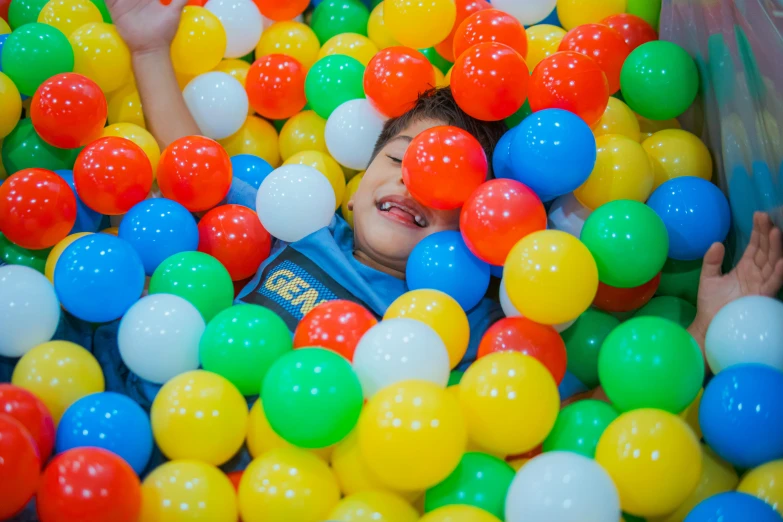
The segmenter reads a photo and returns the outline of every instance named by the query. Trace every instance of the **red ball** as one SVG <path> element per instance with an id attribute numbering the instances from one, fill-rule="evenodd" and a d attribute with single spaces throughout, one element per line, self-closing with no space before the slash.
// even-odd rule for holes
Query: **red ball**
<path id="1" fill-rule="evenodd" d="M 270 54 L 258 58 L 248 70 L 245 85 L 249 103 L 256 112 L 267 119 L 287 119 L 300 112 L 306 104 L 305 89 L 304 89 L 306 74 L 301 64 L 295 59 L 283 54 Z"/>
<path id="2" fill-rule="evenodd" d="M 640 286 L 629 288 L 619 288 L 610 286 L 600 282 L 599 283 L 597 292 L 592 305 L 601 310 L 608 312 L 628 312 L 640 308 L 649 302 L 655 294 L 660 283 L 660 273 L 654 277 L 654 278 Z"/>
<path id="3" fill-rule="evenodd" d="M 74 73 L 63 73 L 54 76 L 42 83 L 36 91 L 31 102 L 30 113 L 34 129 L 43 140 L 56 147 L 69 149 L 83 146 L 101 137 L 107 116 L 107 103 L 104 95 L 99 86 L 87 77 Z"/>
<path id="4" fill-rule="evenodd" d="M 463 21 L 472 14 L 481 10 L 491 8 L 491 4 L 483 0 L 456 0 L 456 18 L 449 36 L 442 42 L 434 46 L 437 53 L 449 62 L 454 62 L 455 58 L 453 50 L 453 44 L 455 33 Z"/>
<path id="5" fill-rule="evenodd" d="M 460 229 L 467 246 L 477 257 L 490 264 L 500 266 L 504 264 L 508 253 L 517 242 L 530 233 L 546 229 L 547 215 L 541 200 L 533 191 L 520 182 L 509 179 L 494 179 L 480 185 L 471 195 L 462 208 L 460 216 Z"/>
<path id="6" fill-rule="evenodd" d="M 365 70 L 363 83 L 366 97 L 377 110 L 388 117 L 397 117 L 409 111 L 414 105 L 419 95 L 435 86 L 435 76 L 433 67 L 424 55 L 418 51 L 407 47 L 398 46 L 384 49 L 377 53 L 370 61 Z"/>
<path id="7" fill-rule="evenodd" d="M 480 43 L 495 42 L 509 46 L 524 57 L 527 53 L 527 38 L 525 30 L 521 23 L 514 17 L 502 11 L 494 9 L 488 9 L 475 12 L 463 21 L 455 32 L 453 44 L 453 56 L 458 57 L 469 48 Z"/>
<path id="8" fill-rule="evenodd" d="M 24 248 L 35 250 L 51 247 L 67 236 L 74 225 L 77 211 L 76 198 L 68 183 L 53 172 L 44 169 L 32 168 L 19 171 L 8 178 L 0 187 L 0 231 L 12 242 Z"/>
<path id="9" fill-rule="evenodd" d="M 499 43 L 489 42 L 475 45 L 463 53 L 457 60 L 451 71 L 451 88 L 456 102 L 468 114 L 478 119 L 488 121 L 498 121 L 514 114 L 524 103 L 528 93 L 529 70 L 522 56 L 508 46 Z"/>
<path id="10" fill-rule="evenodd" d="M 110 215 L 118 215 L 126 213 L 132 207 L 146 198 L 152 186 L 153 174 L 152 167 L 146 154 L 138 145 L 127 139 L 119 137 L 105 137 L 91 143 L 83 149 L 77 158 L 73 172 L 76 190 L 82 202 L 90 208 L 100 213 Z"/>
<path id="11" fill-rule="evenodd" d="M 202 136 L 187 136 L 174 141 L 161 154 L 157 174 L 158 185 L 163 196 L 181 204 L 192 212 L 197 212 L 207 210 L 219 204 L 227 194 L 230 188 L 232 179 L 232 169 L 229 156 L 220 144 L 213 140 Z"/>
<path id="12" fill-rule="evenodd" d="M 488 167 L 485 153 L 478 141 L 468 132 L 453 126 L 437 126 L 420 133 L 411 142 L 402 158 L 402 175 L 405 186 L 413 197 L 425 206 L 441 210 L 449 210 L 461 207 L 472 193 L 485 179 Z"/>
<path id="13" fill-rule="evenodd" d="M 89 447 L 70 449 L 57 455 L 46 468 L 41 478 L 37 499 L 37 511 L 41 522 L 137 522 L 141 505 L 141 492 L 139 479 L 129 465 L 122 458 L 104 449 Z"/>
<path id="14" fill-rule="evenodd" d="M 358 342 L 368 329 L 377 324 L 377 320 L 370 311 L 358 304 L 348 300 L 336 300 L 323 303 L 315 307 L 305 315 L 298 325 L 294 334 L 293 345 L 295 349 L 300 348 L 318 346 L 334 351 L 351 362 Z"/>
<path id="15" fill-rule="evenodd" d="M 609 16 L 600 22 L 610 27 L 619 33 L 632 51 L 644 43 L 657 40 L 658 36 L 654 28 L 645 20 L 637 16 L 623 13 Z"/>
<path id="16" fill-rule="evenodd" d="M 533 112 L 551 108 L 563 109 L 574 113 L 581 117 L 591 127 L 600 120 L 608 104 L 609 88 L 606 76 L 596 61 L 582 54 L 570 50 L 556 53 L 541 61 L 534 70 L 530 79 L 529 103 Z"/>
<path id="17" fill-rule="evenodd" d="M 35 493 L 38 483 L 41 463 L 35 441 L 21 422 L 6 414 L 0 412 L 0 520 L 7 520 L 24 508 Z"/>
<path id="18" fill-rule="evenodd" d="M 559 51 L 573 51 L 591 58 L 599 65 L 606 75 L 610 93 L 616 93 L 620 88 L 620 75 L 623 64 L 632 50 L 625 41 L 622 35 L 607 25 L 597 24 L 584 24 L 573 29 L 566 34 L 559 46 Z"/>
<path id="19" fill-rule="evenodd" d="M 16 419 L 25 427 L 35 442 L 42 461 L 46 461 L 51 454 L 54 446 L 55 436 L 54 422 L 48 409 L 41 400 L 28 390 L 11 384 L 0 384 L 0 412 Z"/>
<path id="20" fill-rule="evenodd" d="M 550 372 L 558 385 L 565 375 L 567 364 L 567 354 L 565 344 L 558 332 L 552 326 L 539 324 L 523 317 L 507 317 L 495 323 L 486 331 L 479 345 L 477 357 L 481 357 L 495 352 L 514 351 L 533 357 L 543 364 Z"/>
<path id="21" fill-rule="evenodd" d="M 262 15 L 274 21 L 281 21 L 290 20 L 303 13 L 309 4 L 311 0 L 253 0 Z"/>
<path id="22" fill-rule="evenodd" d="M 247 207 L 232 204 L 219 206 L 209 211 L 198 223 L 199 237 L 198 250 L 213 256 L 221 262 L 228 271 L 233 281 L 243 280 L 254 275 L 261 264 L 269 255 L 272 241 L 271 236 L 262 225 L 256 213 Z"/>

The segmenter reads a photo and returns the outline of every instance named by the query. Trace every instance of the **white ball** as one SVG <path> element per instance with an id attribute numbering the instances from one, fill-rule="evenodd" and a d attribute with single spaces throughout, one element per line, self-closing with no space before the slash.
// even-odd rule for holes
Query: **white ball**
<path id="1" fill-rule="evenodd" d="M 197 369 L 199 365 L 199 342 L 205 327 L 205 322 L 198 310 L 189 302 L 178 296 L 167 294 L 153 294 L 142 298 L 127 311 L 120 324 L 118 331 L 118 344 L 120 356 L 127 367 L 142 379 L 161 385 L 178 374 Z"/>
<path id="2" fill-rule="evenodd" d="M 57 328 L 60 317 L 60 306 L 52 284 L 42 274 L 31 268 L 19 265 L 7 265 L 0 267 L 0 355 L 8 357 L 20 357 L 36 346 L 51 340 Z"/>
<path id="3" fill-rule="evenodd" d="M 705 343 L 706 355 L 709 366 L 714 374 L 732 365 L 742 363 L 762 363 L 783 371 L 783 303 L 773 298 L 761 296 L 746 296 L 731 302 L 719 310 L 708 327 Z"/>
<path id="4" fill-rule="evenodd" d="M 225 58 L 239 58 L 254 50 L 261 37 L 263 23 L 262 16 L 254 3 L 250 0 L 210 0 L 203 6 L 219 19 L 225 30 L 226 36 L 226 45 Z"/>
<path id="5" fill-rule="evenodd" d="M 499 301 L 504 314 L 507 317 L 523 317 L 523 315 L 515 308 L 508 295 L 505 285 L 505 280 L 501 279 L 499 291 Z M 552 325 L 559 334 L 573 325 L 576 319 L 563 323 Z"/>
<path id="6" fill-rule="evenodd" d="M 271 235 L 285 242 L 295 242 L 320 229 L 329 225 L 335 210 L 335 198 L 334 191 L 326 177 L 313 167 L 302 165 L 287 165 L 278 168 L 269 174 L 260 185 L 256 198 L 256 211 L 263 226 Z"/>
<path id="7" fill-rule="evenodd" d="M 506 522 L 617 522 L 621 517 L 619 496 L 616 487 L 607 472 L 594 460 L 572 452 L 557 451 L 545 453 L 534 458 L 522 467 L 513 480 L 506 497 L 505 518 Z"/>
<path id="8" fill-rule="evenodd" d="M 574 197 L 572 193 L 569 193 L 556 198 L 553 202 L 550 208 L 548 216 L 548 228 L 565 232 L 579 238 L 585 222 L 590 215 L 592 211 L 583 205 Z"/>
<path id="9" fill-rule="evenodd" d="M 398 318 L 384 320 L 374 326 L 361 337 L 354 354 L 353 366 L 362 386 L 365 398 L 369 399 L 383 388 L 395 383 L 407 380 L 422 380 L 431 382 L 445 387 L 448 383 L 450 368 L 448 353 L 443 341 L 433 329 L 424 323 L 412 319 Z"/>
<path id="10" fill-rule="evenodd" d="M 493 0 L 492 7 L 505 12 L 513 16 L 521 23 L 526 26 L 534 25 L 542 21 L 555 9 L 557 0 Z"/>
<path id="11" fill-rule="evenodd" d="M 216 140 L 225 138 L 237 132 L 243 124 L 247 116 L 248 106 L 248 100 L 246 91 L 239 81 L 224 72 L 209 72 L 195 77 L 188 83 L 183 92 L 183 96 L 187 106 L 203 135 Z"/>
<path id="12" fill-rule="evenodd" d="M 356 170 L 365 170 L 369 164 L 375 144 L 382 131 L 385 119 L 381 114 L 376 111 L 366 99 L 356 99 L 345 102 L 335 109 L 329 117 L 326 124 L 325 133 L 326 144 L 329 152 L 334 159 L 344 166 Z"/>

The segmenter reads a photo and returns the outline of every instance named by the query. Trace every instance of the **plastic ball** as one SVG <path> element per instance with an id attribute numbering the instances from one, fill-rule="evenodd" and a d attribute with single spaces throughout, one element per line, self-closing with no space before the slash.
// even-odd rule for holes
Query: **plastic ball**
<path id="1" fill-rule="evenodd" d="M 556 0 L 533 0 L 522 3 L 511 0 L 495 0 L 492 4 L 494 8 L 506 12 L 513 16 L 522 24 L 526 26 L 534 26 L 545 20 L 556 7 Z"/>
<path id="2" fill-rule="evenodd" d="M 226 36 L 226 44 L 224 56 L 228 58 L 238 58 L 247 54 L 255 48 L 262 34 L 262 19 L 257 7 L 249 0 L 209 0 L 203 7 L 217 17 L 224 29 Z"/>
<path id="3" fill-rule="evenodd" d="M 266 176 L 274 170 L 268 162 L 257 156 L 249 154 L 242 154 L 231 157 L 232 171 L 232 184 L 226 199 L 227 204 L 239 204 L 249 208 L 253 208 L 257 191 Z"/>
<path id="4" fill-rule="evenodd" d="M 522 107 L 528 94 L 529 75 L 527 66 L 522 56 L 506 45 L 494 42 L 476 44 L 458 57 L 450 74 L 450 83 L 455 100 L 463 111 L 477 119 L 488 121 L 496 121 L 511 116 Z"/>
<path id="5" fill-rule="evenodd" d="M 473 506 L 467 505 L 456 504 L 442 507 L 425 514 L 418 522 L 500 522 L 500 519 L 496 517 L 484 510 Z"/>
<path id="6" fill-rule="evenodd" d="M 263 16 L 274 21 L 281 21 L 290 20 L 303 13 L 309 4 L 309 0 L 253 0 L 256 5 Z"/>
<path id="7" fill-rule="evenodd" d="M 663 130 L 672 129 L 681 129 L 681 125 L 677 119 L 659 120 L 661 121 L 651 120 L 643 117 L 638 114 L 635 114 L 640 126 L 641 138 L 642 143 L 651 137 L 656 133 Z"/>
<path id="8" fill-rule="evenodd" d="M 412 109 L 419 95 L 436 86 L 434 72 L 430 63 L 422 53 L 406 47 L 396 46 L 379 51 L 370 61 L 364 73 L 364 91 L 367 98 L 376 110 L 387 117 L 398 117 Z"/>
<path id="9" fill-rule="evenodd" d="M 313 30 L 305 24 L 293 21 L 282 21 L 273 24 L 264 31 L 255 49 L 256 56 L 262 56 L 270 54 L 283 54 L 296 59 L 307 71 L 316 62 L 320 47 L 318 38 Z"/>
<path id="10" fill-rule="evenodd" d="M 543 451 L 547 453 L 553 451 L 568 451 L 579 454 L 592 459 L 601 436 L 608 425 L 618 417 L 619 413 L 611 406 L 603 402 L 595 400 L 580 400 L 567 406 L 561 410 L 553 428 L 543 443 Z"/>
<path id="11" fill-rule="evenodd" d="M 75 59 L 73 71 L 92 79 L 106 93 L 119 89 L 131 79 L 132 72 L 130 51 L 113 25 L 108 23 L 98 22 L 81 26 L 68 36 L 73 50 Z"/>
<path id="12" fill-rule="evenodd" d="M 102 22 L 102 15 L 98 8 L 89 0 L 50 0 L 43 7 L 38 15 L 37 21 L 55 27 L 61 31 L 66 35 L 69 35 L 82 26 L 89 23 Z"/>
<path id="13" fill-rule="evenodd" d="M 262 401 L 258 398 L 251 409 L 248 420 L 248 429 L 246 445 L 251 456 L 257 458 L 274 449 L 294 447 L 294 446 L 279 436 L 273 429 L 269 423 L 265 415 Z M 328 462 L 334 446 L 323 448 L 306 450 L 324 461 Z M 257 390 L 252 393 L 256 394 Z"/>
<path id="14" fill-rule="evenodd" d="M 455 33 L 463 21 L 472 14 L 480 10 L 492 8 L 490 3 L 484 0 L 455 0 L 456 10 L 456 17 L 449 34 L 444 40 L 436 44 L 433 48 L 441 57 L 449 62 L 454 62 L 455 58 L 453 50 L 453 44 Z M 505 9 L 506 13 L 509 10 Z M 394 44 L 399 46 L 399 43 Z"/>
<path id="15" fill-rule="evenodd" d="M 242 154 L 250 154 L 260 157 L 269 163 L 273 167 L 280 166 L 280 152 L 278 142 L 277 132 L 271 123 L 257 116 L 248 116 L 243 125 L 235 134 L 224 139 L 219 142 L 226 152 L 231 157 Z"/>
<path id="16" fill-rule="evenodd" d="M 585 311 L 576 321 L 573 325 L 562 333 L 562 337 L 566 345 L 568 363 L 567 369 L 589 388 L 597 387 L 599 383 L 598 370 L 598 358 L 601 345 L 610 332 L 620 324 L 619 320 L 608 314 L 591 308 Z"/>
<path id="17" fill-rule="evenodd" d="M 0 387 L 0 409 L 3 415 L 14 418 L 23 426 L 35 442 L 35 446 L 42 462 L 46 460 L 51 454 L 55 443 L 55 431 L 53 419 L 45 404 L 35 395 L 27 390 L 9 383 L 2 383 Z"/>
<path id="18" fill-rule="evenodd" d="M 620 73 L 624 62 L 631 50 L 620 33 L 605 25 L 594 23 L 581 25 L 569 31 L 560 43 L 559 51 L 573 51 L 589 57 L 597 63 L 606 75 L 610 95 L 620 90 Z"/>
<path id="19" fill-rule="evenodd" d="M 59 242 L 52 248 L 47 257 L 44 269 L 44 274 L 49 281 L 52 285 L 54 281 L 54 271 L 58 260 L 66 248 L 75 241 L 80 238 L 91 234 L 91 232 L 83 232 L 71 234 Z"/>
<path id="20" fill-rule="evenodd" d="M 49 25 L 38 23 L 28 23 L 20 27 L 7 37 L 2 47 L 1 56 L 3 73 L 11 79 L 22 95 L 33 96 L 38 87 L 49 78 L 60 73 L 71 72 L 74 67 L 74 52 L 65 35 L 58 29 Z"/>
<path id="21" fill-rule="evenodd" d="M 343 55 L 351 57 L 360 62 L 363 66 L 367 66 L 372 58 L 379 50 L 370 39 L 360 34 L 348 33 L 343 33 L 335 36 L 326 41 L 321 48 L 318 55 L 319 60 L 325 57 L 333 55 Z"/>
<path id="22" fill-rule="evenodd" d="M 156 172 L 160 156 L 160 148 L 156 140 L 152 134 L 144 128 L 133 123 L 115 123 L 102 129 L 102 137 L 114 136 L 126 139 L 133 142 L 141 148 L 147 156 L 151 164 L 154 176 Z"/>
<path id="23" fill-rule="evenodd" d="M 260 57 L 251 67 L 246 78 L 246 89 L 250 104 L 257 113 L 269 119 L 285 119 L 297 114 L 306 105 L 305 92 L 305 73 L 301 64 L 293 58 L 280 54 L 273 54 Z"/>
<path id="24" fill-rule="evenodd" d="M 135 85 L 131 83 L 125 85 L 114 91 L 107 97 L 108 107 L 108 120 L 109 124 L 124 123 L 132 123 L 146 129 L 144 117 L 141 106 L 140 96 Z"/>
<path id="25" fill-rule="evenodd" d="M 601 310 L 609 312 L 626 312 L 635 310 L 640 308 L 649 302 L 655 294 L 658 289 L 661 279 L 660 273 L 649 281 L 636 287 L 626 288 L 619 288 L 604 284 L 599 282 L 597 293 L 593 302 L 593 306 Z"/>
<path id="26" fill-rule="evenodd" d="M 11 242 L 4 235 L 0 234 L 0 261 L 5 265 L 22 265 L 33 269 L 41 273 L 44 272 L 46 262 L 50 249 L 33 250 L 25 249 Z"/>
<path id="27" fill-rule="evenodd" d="M 34 440 L 21 422 L 6 414 L 0 414 L 0 483 L 3 493 L 0 503 L 0 516 L 8 520 L 24 509 L 37 490 L 42 457 L 38 453 L 38 449 Z"/>
<path id="28" fill-rule="evenodd" d="M 294 334 L 293 347 L 298 348 L 316 346 L 331 350 L 345 357 L 348 361 L 352 361 L 356 347 L 363 335 L 378 322 L 372 313 L 364 307 L 351 301 L 343 300 L 335 300 L 319 304 L 307 313 L 298 324 Z"/>
<path id="29" fill-rule="evenodd" d="M 362 179 L 363 179 L 364 173 L 363 172 L 353 177 L 346 185 L 346 188 L 342 203 L 340 208 L 342 216 L 352 229 L 354 227 L 353 210 L 349 209 L 349 205 L 358 189 Z"/>
<path id="30" fill-rule="evenodd" d="M 213 209 L 203 216 L 198 225 L 199 235 L 198 250 L 213 256 L 225 266 L 234 281 L 242 280 L 252 276 L 264 260 L 268 257 L 271 247 L 271 237 L 261 224 L 256 213 L 246 207 L 238 205 L 222 205 Z"/>
<path id="31" fill-rule="evenodd" d="M 19 117 L 22 111 L 22 105 L 19 91 L 11 79 L 0 71 L 0 138 L 3 138 L 10 134 L 17 125 L 19 121 Z"/>
<path id="32" fill-rule="evenodd" d="M 598 62 L 590 57 L 573 51 L 560 51 L 544 59 L 535 67 L 530 78 L 529 101 L 531 109 L 535 112 L 545 109 L 558 108 L 572 112 L 580 117 L 591 127 L 599 121 L 607 106 L 610 92 L 607 78 Z"/>
<path id="33" fill-rule="evenodd" d="M 177 73 L 194 76 L 205 73 L 213 69 L 221 60 L 226 53 L 227 43 L 226 31 L 217 16 L 203 7 L 195 6 L 186 6 L 183 11 L 177 31 L 171 44 L 171 56 L 174 69 Z"/>
<path id="34" fill-rule="evenodd" d="M 288 158 L 283 165 L 303 165 L 313 167 L 327 178 L 335 196 L 335 212 L 343 200 L 346 188 L 345 175 L 339 164 L 330 156 L 326 153 L 317 151 L 303 151 L 295 154 Z"/>
<path id="35" fill-rule="evenodd" d="M 383 2 L 379 2 L 373 9 L 368 20 L 367 27 L 367 37 L 381 50 L 386 48 L 400 45 L 398 41 L 390 34 L 384 22 L 384 13 Z"/>
<path id="36" fill-rule="evenodd" d="M 326 146 L 331 156 L 343 166 L 357 170 L 365 170 L 370 162 L 375 144 L 383 128 L 384 118 L 372 106 L 367 99 L 358 99 L 345 102 L 332 113 L 326 123 L 325 132 Z"/>
<path id="37" fill-rule="evenodd" d="M 453 0 L 435 0 L 425 3 L 414 3 L 403 0 L 390 0 L 384 4 L 384 22 L 392 36 L 403 45 L 416 49 L 429 48 L 447 38 L 454 24 L 456 17 L 456 7 Z"/>
<path id="38" fill-rule="evenodd" d="M 196 123 L 205 136 L 214 139 L 221 139 L 229 137 L 239 130 L 243 124 L 247 115 L 248 109 L 247 95 L 241 83 L 224 72 L 209 72 L 198 76 L 189 82 L 183 92 L 185 102 Z M 254 9 L 248 0 L 242 0 L 249 4 Z"/>
<path id="39" fill-rule="evenodd" d="M 327 518 L 334 520 L 352 520 L 356 521 L 369 520 L 405 522 L 418 522 L 418 514 L 414 508 L 401 497 L 392 493 L 380 491 L 365 491 L 348 496 L 342 499 L 329 514 Z"/>
<path id="40" fill-rule="evenodd" d="M 660 296 L 654 298 L 634 314 L 635 317 L 644 316 L 651 316 L 660 317 L 671 320 L 675 322 L 684 328 L 688 328 L 692 323 L 696 315 L 696 307 L 679 297 L 669 296 Z"/>
<path id="41" fill-rule="evenodd" d="M 461 22 L 454 35 L 453 46 L 453 56 L 458 57 L 469 48 L 480 43 L 494 42 L 506 45 L 516 51 L 524 58 L 527 53 L 527 41 L 524 26 L 513 16 L 499 9 L 485 9 L 476 11 Z"/>
<path id="42" fill-rule="evenodd" d="M 581 25 L 591 23 L 597 23 L 608 16 L 620 13 L 624 13 L 626 9 L 627 0 L 601 0 L 594 2 L 588 2 L 584 0 L 557 0 L 557 12 L 558 18 L 565 29 L 570 30 Z"/>
<path id="43" fill-rule="evenodd" d="M 359 0 L 326 0 L 319 2 L 312 14 L 311 23 L 312 29 L 322 44 L 338 34 L 351 33 L 367 36 L 370 13 L 365 5 Z"/>
<path id="44" fill-rule="evenodd" d="M 336 108 L 349 100 L 363 98 L 362 79 L 366 68 L 356 59 L 346 55 L 331 55 L 318 60 L 308 73 L 305 85 L 305 92 L 310 107 L 322 118 L 327 119 Z"/>
<path id="45" fill-rule="evenodd" d="M 287 120 L 280 132 L 279 141 L 280 155 L 284 161 L 298 152 L 309 151 L 313 151 L 328 152 L 325 137 L 326 120 L 318 115 L 315 111 L 310 110 L 301 112 Z"/>
<path id="46" fill-rule="evenodd" d="M 529 68 L 533 69 L 544 59 L 550 56 L 558 51 L 560 43 L 566 34 L 565 30 L 558 26 L 545 24 L 539 24 L 527 28 L 526 31 L 528 50 L 526 58 L 526 62 Z"/>
<path id="47" fill-rule="evenodd" d="M 78 149 L 59 149 L 48 144 L 41 139 L 35 131 L 30 118 L 17 121 L 17 125 L 4 139 L 2 143 L 2 161 L 7 175 L 12 175 L 20 170 L 32 168 L 38 169 L 59 170 L 72 168 L 78 153 Z"/>
<path id="48" fill-rule="evenodd" d="M 584 206 L 570 193 L 559 197 L 551 202 L 547 218 L 548 220 L 547 225 L 549 229 L 559 230 L 570 234 L 579 237 L 584 224 L 589 217 L 592 211 Z"/>
<path id="49" fill-rule="evenodd" d="M 762 500 L 776 509 L 780 515 L 783 510 L 783 491 L 781 491 L 781 478 L 783 478 L 783 460 L 778 460 L 760 466 L 748 472 L 742 479 L 737 488 L 738 492 L 746 493 L 754 496 Z"/>
<path id="50" fill-rule="evenodd" d="M 738 522 L 748 520 L 756 522 L 779 522 L 781 515 L 774 510 L 769 504 L 746 493 L 729 491 L 708 498 L 696 506 L 687 516 L 684 522 L 708 522 L 714 520 L 720 520 L 724 522 Z"/>
<path id="51" fill-rule="evenodd" d="M 614 134 L 622 135 L 637 142 L 641 141 L 641 137 L 640 124 L 635 115 L 625 103 L 614 97 L 610 97 L 606 108 L 601 118 L 593 128 L 593 132 L 596 137 Z"/>
<path id="52" fill-rule="evenodd" d="M 652 41 L 657 40 L 658 36 L 654 28 L 646 21 L 638 16 L 626 13 L 621 13 L 605 17 L 600 23 L 608 26 L 621 34 L 625 41 L 632 51 L 643 44 Z"/>
<path id="53" fill-rule="evenodd" d="M 710 181 L 712 177 L 713 165 L 711 155 L 705 144 L 696 136 L 689 132 L 678 129 L 667 129 L 656 132 L 644 141 L 642 146 L 650 159 L 654 176 L 654 190 L 668 180 L 683 176 L 695 176 Z"/>

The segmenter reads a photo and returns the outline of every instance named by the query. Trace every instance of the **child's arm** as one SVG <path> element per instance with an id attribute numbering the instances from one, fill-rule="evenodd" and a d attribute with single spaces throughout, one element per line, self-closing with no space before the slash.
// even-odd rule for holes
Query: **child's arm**
<path id="1" fill-rule="evenodd" d="M 188 0 L 171 0 L 170 5 L 164 5 L 158 0 L 107 0 L 106 3 L 112 16 L 114 24 L 131 51 L 136 84 L 140 95 L 147 126 L 162 147 L 183 136 L 200 134 L 200 130 L 186 106 L 176 79 L 170 56 L 170 46 L 177 30 L 182 10 Z"/>

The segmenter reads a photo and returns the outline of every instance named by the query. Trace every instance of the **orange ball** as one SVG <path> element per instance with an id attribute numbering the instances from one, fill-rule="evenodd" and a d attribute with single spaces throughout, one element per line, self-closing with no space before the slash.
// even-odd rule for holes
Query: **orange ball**
<path id="1" fill-rule="evenodd" d="M 524 28 L 518 20 L 505 12 L 494 9 L 487 9 L 473 13 L 460 24 L 454 35 L 453 48 L 453 56 L 458 57 L 469 48 L 477 44 L 487 42 L 495 42 L 509 46 L 524 57 L 527 53 L 527 36 Z"/>
<path id="2" fill-rule="evenodd" d="M 262 116 L 269 119 L 287 119 L 300 112 L 306 104 L 305 91 L 304 87 L 306 75 L 304 68 L 298 61 L 286 55 L 280 54 L 270 54 L 258 58 L 252 65 L 247 74 L 245 86 L 250 104 L 255 111 Z"/>
<path id="3" fill-rule="evenodd" d="M 274 21 L 279 21 L 290 20 L 303 13 L 309 4 L 309 0 L 253 0 L 262 15 Z"/>
<path id="4" fill-rule="evenodd" d="M 576 27 L 567 33 L 559 45 L 559 51 L 573 51 L 589 57 L 599 65 L 606 75 L 610 93 L 616 93 L 620 88 L 620 75 L 623 64 L 630 53 L 631 49 L 619 32 L 603 24 L 587 24 Z"/>
<path id="5" fill-rule="evenodd" d="M 364 88 L 366 96 L 375 109 L 390 118 L 401 116 L 413 107 L 419 95 L 435 86 L 435 77 L 433 67 L 424 55 L 418 51 L 407 47 L 397 46 L 384 49 L 377 53 L 370 61 L 364 72 Z"/>

